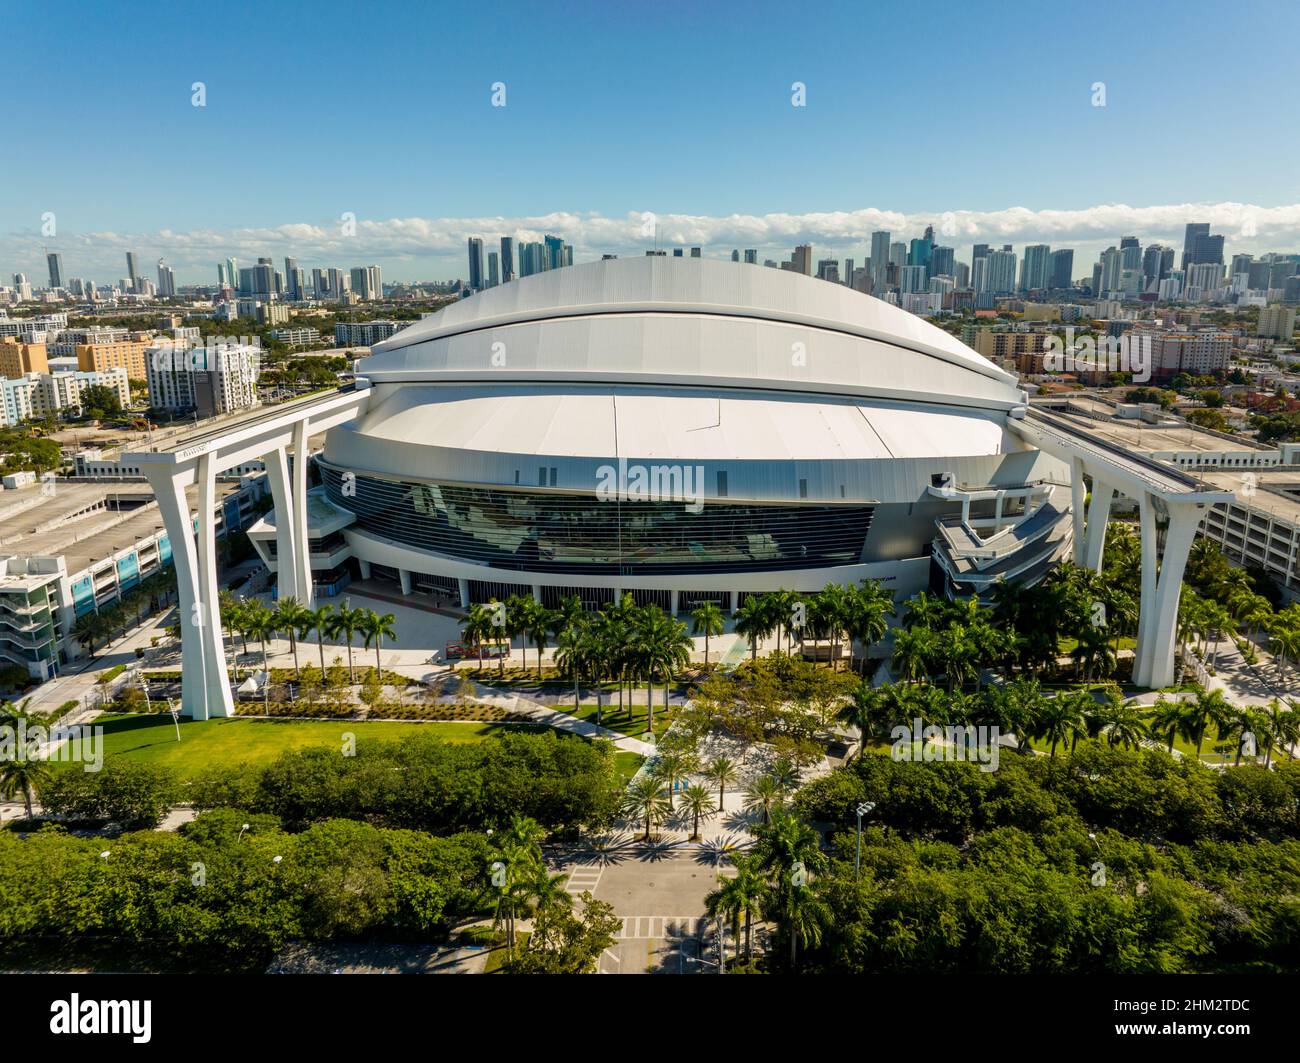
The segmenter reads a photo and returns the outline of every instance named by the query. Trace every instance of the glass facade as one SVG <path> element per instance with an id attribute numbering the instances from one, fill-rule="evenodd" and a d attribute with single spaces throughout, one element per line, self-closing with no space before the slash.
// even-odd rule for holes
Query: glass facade
<path id="1" fill-rule="evenodd" d="M 356 527 L 401 545 L 505 569 L 630 574 L 762 571 L 837 566 L 859 562 L 874 510 L 868 505 L 706 503 L 699 513 L 691 513 L 683 502 L 603 501 L 593 496 L 513 489 L 402 482 L 359 474 L 344 493 L 342 472 L 320 463 L 325 491 L 333 504 L 356 515 Z"/>

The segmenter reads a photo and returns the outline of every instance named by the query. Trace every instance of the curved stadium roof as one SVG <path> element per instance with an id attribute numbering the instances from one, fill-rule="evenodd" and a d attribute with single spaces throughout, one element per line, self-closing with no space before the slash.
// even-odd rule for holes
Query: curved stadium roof
<path id="1" fill-rule="evenodd" d="M 477 293 L 402 331 L 373 348 L 358 372 L 376 384 L 408 382 L 486 384 L 642 385 L 789 392 L 1005 410 L 1024 403 L 1015 379 L 951 336 L 910 313 L 846 287 L 783 270 L 715 260 L 648 256 L 593 262 L 534 275 Z"/>

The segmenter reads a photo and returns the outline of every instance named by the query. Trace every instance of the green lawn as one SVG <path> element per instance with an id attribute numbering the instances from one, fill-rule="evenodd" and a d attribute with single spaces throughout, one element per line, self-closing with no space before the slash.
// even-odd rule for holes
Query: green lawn
<path id="1" fill-rule="evenodd" d="M 640 768 L 645 758 L 635 752 L 617 750 L 614 755 L 615 769 L 625 785 L 630 782 Z"/>
<path id="2" fill-rule="evenodd" d="M 416 734 L 432 734 L 451 742 L 475 742 L 506 730 L 538 730 L 540 725 L 442 722 L 278 720 L 231 718 L 180 722 L 181 741 L 176 742 L 176 729 L 168 714 L 142 715 L 103 714 L 94 723 L 104 728 L 105 753 L 168 765 L 184 779 L 213 764 L 267 764 L 283 752 L 311 747 L 340 747 L 345 733 L 351 733 L 359 740 L 393 740 Z"/>
<path id="3" fill-rule="evenodd" d="M 602 706 L 601 725 L 618 733 L 638 738 L 645 734 L 647 727 L 647 711 L 644 705 L 634 706 L 630 717 L 626 710 L 619 712 L 616 699 L 612 706 L 607 702 Z M 583 703 L 576 714 L 570 701 L 554 704 L 553 708 L 594 724 L 597 717 L 597 707 L 595 703 Z M 662 705 L 656 704 L 654 715 L 654 732 L 658 737 L 665 732 L 670 722 L 669 716 L 664 711 Z"/>

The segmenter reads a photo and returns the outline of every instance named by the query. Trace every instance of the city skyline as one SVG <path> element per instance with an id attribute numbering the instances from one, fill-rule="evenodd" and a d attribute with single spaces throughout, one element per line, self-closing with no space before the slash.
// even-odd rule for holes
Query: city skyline
<path id="1" fill-rule="evenodd" d="M 798 215 L 743 216 L 662 215 L 649 211 L 630 211 L 622 218 L 562 213 L 517 218 L 355 219 L 355 235 L 343 235 L 348 219 L 322 224 L 293 223 L 262 230 L 72 234 L 43 238 L 38 231 L 0 236 L 0 277 L 23 272 L 36 288 L 46 286 L 49 255 L 60 254 L 62 278 L 79 277 L 110 285 L 126 275 L 126 253 L 152 265 L 164 257 L 180 286 L 216 284 L 218 264 L 232 258 L 244 262 L 292 257 L 307 266 L 350 268 L 361 263 L 379 265 L 387 282 L 467 280 L 465 249 L 468 238 L 482 237 L 486 249 L 495 248 L 502 236 L 513 238 L 516 247 L 556 234 L 573 246 L 573 261 L 596 259 L 605 254 L 642 254 L 645 250 L 702 247 L 706 257 L 728 257 L 734 247 L 758 249 L 761 260 L 810 242 L 816 255 L 869 258 L 872 231 L 886 230 L 905 240 L 933 226 L 936 244 L 955 248 L 956 260 L 970 264 L 973 244 L 1012 245 L 1018 252 L 1037 243 L 1074 249 L 1076 270 L 1125 236 L 1136 235 L 1143 247 L 1158 243 L 1181 248 L 1187 223 L 1205 223 L 1224 236 L 1225 254 L 1291 252 L 1300 245 L 1300 204 L 1270 208 L 1231 202 L 1215 204 L 1175 204 L 1136 208 L 1114 203 L 1076 210 L 930 211 L 911 214 L 877 208 Z"/>

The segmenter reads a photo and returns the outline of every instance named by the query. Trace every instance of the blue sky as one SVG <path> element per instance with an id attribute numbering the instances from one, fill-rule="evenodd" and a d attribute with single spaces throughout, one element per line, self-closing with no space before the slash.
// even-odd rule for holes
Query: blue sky
<path id="1" fill-rule="evenodd" d="M 367 262 L 382 257 L 388 276 L 457 276 L 452 250 L 475 219 L 505 218 L 502 230 L 552 214 L 626 219 L 633 212 L 718 219 L 876 210 L 901 213 L 1085 210 L 1102 205 L 1248 204 L 1269 209 L 1296 204 L 1298 111 L 1293 59 L 1300 5 L 1177 3 L 800 4 L 572 3 L 345 4 L 324 0 L 313 4 L 7 5 L 6 35 L 16 42 L 0 67 L 10 158 L 0 182 L 0 271 L 24 268 L 40 280 L 39 245 L 60 246 L 69 272 L 103 279 L 122 242 L 175 261 L 182 279 L 222 246 L 250 254 L 238 230 L 277 231 L 265 253 L 292 253 L 285 225 L 331 229 L 345 210 L 364 220 L 425 219 L 429 250 L 380 228 L 356 249 Z M 304 235 L 304 264 L 335 249 Z M 40 215 L 56 213 L 57 238 L 39 239 Z M 507 107 L 491 107 L 491 83 L 505 82 Z M 791 84 L 807 85 L 807 107 L 791 107 Z M 207 106 L 190 106 L 194 81 L 206 83 Z M 1092 83 L 1105 82 L 1106 107 L 1092 107 Z"/>

